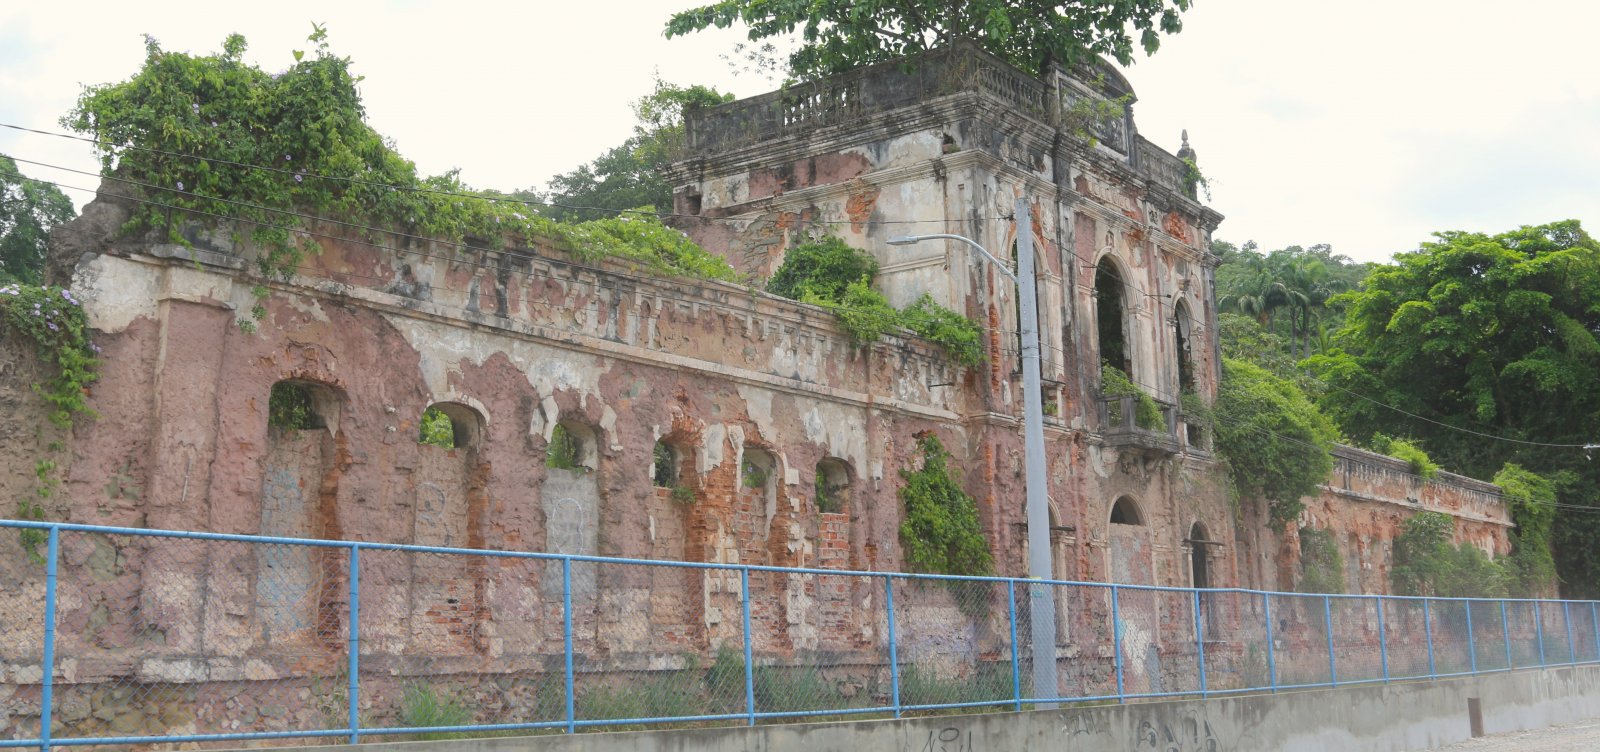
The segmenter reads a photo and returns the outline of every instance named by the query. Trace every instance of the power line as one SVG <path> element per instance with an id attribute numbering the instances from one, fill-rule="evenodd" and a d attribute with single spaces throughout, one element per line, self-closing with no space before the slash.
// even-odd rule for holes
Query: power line
<path id="1" fill-rule="evenodd" d="M 84 136 L 32 128 L 1 122 L 0 127 L 33 134 L 72 140 L 93 144 L 111 151 L 132 150 L 283 175 L 383 188 L 399 192 L 427 194 L 513 204 L 529 207 L 540 206 L 580 211 L 591 211 L 616 214 L 630 214 L 708 222 L 747 222 L 751 220 L 735 216 L 721 217 L 632 209 L 615 209 L 518 198 L 392 184 L 347 177 L 325 175 L 273 166 L 249 164 L 218 158 L 170 151 L 131 144 L 116 144 Z M 949 224 L 948 220 L 881 220 L 863 221 L 810 219 L 803 223 L 815 225 L 852 225 L 865 224 L 888 225 Z M 82 171 L 30 162 L 37 165 L 86 174 Z M 1002 220 L 1010 217 L 997 216 L 973 218 L 979 220 Z"/>

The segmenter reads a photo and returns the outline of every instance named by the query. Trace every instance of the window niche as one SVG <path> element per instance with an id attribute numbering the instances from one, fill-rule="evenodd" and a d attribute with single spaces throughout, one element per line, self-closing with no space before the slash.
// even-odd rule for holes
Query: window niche
<path id="1" fill-rule="evenodd" d="M 669 490 L 671 500 L 681 503 L 691 503 L 696 500 L 693 491 L 682 480 L 682 466 L 686 458 L 683 451 L 678 447 L 661 439 L 654 445 L 651 477 L 654 488 Z"/>
<path id="2" fill-rule="evenodd" d="M 281 436 L 304 430 L 328 429 L 336 434 L 340 415 L 341 399 L 336 391 L 329 387 L 314 382 L 295 380 L 283 380 L 273 384 L 269 393 L 268 401 L 267 422 L 270 433 Z"/>
<path id="3" fill-rule="evenodd" d="M 1173 321 L 1180 393 L 1192 392 L 1195 388 L 1192 349 L 1192 321 L 1186 303 L 1180 300 L 1175 304 Z"/>
<path id="4" fill-rule="evenodd" d="M 475 409 L 459 403 L 442 402 L 433 404 L 424 411 L 419 422 L 418 443 L 448 449 L 470 448 L 476 446 L 481 433 L 482 417 Z"/>
<path id="5" fill-rule="evenodd" d="M 829 457 L 818 462 L 815 473 L 815 502 L 818 513 L 826 514 L 844 513 L 849 510 L 850 482 L 849 466 L 842 460 Z"/>
<path id="6" fill-rule="evenodd" d="M 552 429 L 546 452 L 546 467 L 552 469 L 586 472 L 596 469 L 598 455 L 595 432 L 586 425 L 562 422 L 555 425 Z"/>
<path id="7" fill-rule="evenodd" d="M 742 490 L 758 492 L 764 496 L 771 494 L 776 485 L 776 475 L 777 463 L 775 457 L 767 451 L 752 447 L 746 447 L 743 452 L 740 471 Z"/>

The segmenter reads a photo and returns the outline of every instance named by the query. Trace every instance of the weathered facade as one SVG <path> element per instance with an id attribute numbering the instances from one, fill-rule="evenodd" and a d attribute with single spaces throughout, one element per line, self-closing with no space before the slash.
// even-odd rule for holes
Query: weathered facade
<path id="1" fill-rule="evenodd" d="M 1019 196 L 1031 203 L 1043 337 L 1053 556 L 1059 579 L 1208 587 L 1292 588 L 1294 548 L 1261 520 L 1234 510 L 1204 432 L 1185 423 L 1178 395 L 1214 396 L 1219 375 L 1209 236 L 1222 217 L 1196 201 L 1188 164 L 1140 137 L 1121 75 L 1028 77 L 975 50 L 962 48 L 923 59 L 912 72 L 885 65 L 690 115 L 691 157 L 673 167 L 685 231 L 756 278 L 771 274 L 793 244 L 831 233 L 879 258 L 879 285 L 896 306 L 928 294 L 986 326 L 987 362 L 967 369 L 909 333 L 853 348 L 827 311 L 722 282 L 655 278 L 616 264 L 585 265 L 542 243 L 499 251 L 319 225 L 322 248 L 291 281 L 270 283 L 257 333 L 237 325 L 254 303 L 253 247 L 225 232 L 190 232 L 193 248 L 119 236 L 128 200 L 110 189 L 55 238 L 56 254 L 88 312 L 106 365 L 90 400 L 99 417 L 61 438 L 65 483 L 45 509 L 51 519 L 110 525 L 833 569 L 900 570 L 898 472 L 913 465 L 917 435 L 930 431 L 952 450 L 1003 575 L 1023 575 L 1026 561 L 1014 289 L 961 244 L 887 245 L 892 235 L 963 233 L 1004 257 L 1018 229 L 1008 218 Z M 82 688 L 127 675 L 162 681 L 150 660 L 169 661 L 184 682 L 243 682 L 323 670 L 324 621 L 339 610 L 338 572 L 308 554 L 288 561 L 241 548 L 228 555 L 188 555 L 133 542 L 109 552 L 85 543 L 64 547 L 64 566 L 84 574 L 60 606 L 83 652 L 103 656 L 65 680 Z M 377 659 L 424 655 L 477 671 L 529 669 L 559 650 L 559 580 L 434 560 L 382 570 L 366 587 L 399 614 L 386 631 L 364 637 Z M 711 572 L 575 570 L 581 652 L 638 667 L 673 668 L 671 656 L 706 655 L 738 634 L 739 579 Z M 1351 589 L 1385 590 L 1387 543 L 1410 510 L 1427 507 L 1456 514 L 1465 537 L 1503 554 L 1508 520 L 1494 487 L 1457 477 L 1420 485 L 1378 457 L 1349 450 L 1306 518 L 1347 545 Z M 773 575 L 751 581 L 757 647 L 774 660 L 871 652 L 882 632 L 870 587 L 828 587 Z M 1100 361 L 1113 360 L 1163 404 L 1164 426 L 1139 426 L 1129 398 L 1100 398 Z M 25 492 L 44 438 L 1 433 L 0 493 Z M 269 394 L 284 381 L 304 390 L 311 414 L 304 431 L 269 427 Z M 35 370 L 20 343 L 7 341 L 5 405 L 22 416 L 34 409 L 17 383 Z M 453 418 L 456 448 L 418 444 L 418 421 L 431 405 Z M 936 623 L 963 623 L 946 593 L 934 590 L 905 605 Z M 1121 118 L 1084 118 L 1084 99 L 1124 99 Z M 575 443 L 572 464 L 553 468 L 546 458 L 557 430 Z M 1062 656 L 1082 629 L 1063 608 Z M 1 611 L 38 596 L 7 589 Z M 92 575 L 137 570 L 144 585 Z M 250 663 L 233 657 L 265 652 L 280 660 Z M 818 508 L 819 478 L 832 502 Z"/>

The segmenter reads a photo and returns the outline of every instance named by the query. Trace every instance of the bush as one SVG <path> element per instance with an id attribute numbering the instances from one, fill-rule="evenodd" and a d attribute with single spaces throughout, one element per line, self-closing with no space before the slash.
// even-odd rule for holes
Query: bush
<path id="1" fill-rule="evenodd" d="M 1468 544 L 1455 545 L 1451 541 L 1454 524 L 1453 518 L 1441 512 L 1422 511 L 1416 514 L 1404 523 L 1401 534 L 1395 539 L 1391 582 L 1397 594 L 1445 597 L 1503 597 L 1506 591 L 1507 580 L 1505 566 L 1491 559 L 1475 546 Z"/>
<path id="2" fill-rule="evenodd" d="M 1239 498 L 1259 498 L 1268 502 L 1270 518 L 1280 525 L 1297 518 L 1303 507 L 1301 498 L 1316 493 L 1334 466 L 1330 451 L 1339 434 L 1333 425 L 1293 384 L 1249 362 L 1223 358 L 1224 372 L 1214 409 L 1217 424 L 1215 447 L 1226 463 L 1231 490 Z"/>
<path id="3" fill-rule="evenodd" d="M 428 685 L 414 684 L 406 687 L 401 698 L 400 723 L 407 728 L 462 726 L 471 723 L 471 715 L 458 698 L 450 695 L 439 695 Z M 428 732 L 415 735 L 416 740 L 438 740 L 462 738 L 468 734 L 457 732 Z"/>
<path id="4" fill-rule="evenodd" d="M 1135 417 L 1136 425 L 1141 428 L 1158 432 L 1167 430 L 1165 417 L 1161 408 L 1154 399 L 1133 383 L 1129 376 L 1120 369 L 1107 363 L 1102 363 L 1101 382 L 1101 392 L 1103 397 L 1132 397 L 1136 399 Z"/>
<path id="5" fill-rule="evenodd" d="M 957 575 L 980 576 L 992 574 L 993 560 L 978 519 L 976 502 L 961 489 L 949 466 L 949 455 L 938 438 L 930 433 L 918 437 L 918 445 L 922 453 L 922 467 L 914 471 L 902 468 L 900 475 L 904 483 L 897 493 L 904 508 L 904 516 L 899 530 L 906 565 L 915 571 Z"/>
<path id="6" fill-rule="evenodd" d="M 1380 433 L 1374 434 L 1371 445 L 1373 451 L 1407 462 L 1412 473 L 1424 479 L 1433 479 L 1441 467 L 1433 462 L 1427 452 L 1412 440 L 1393 438 Z"/>

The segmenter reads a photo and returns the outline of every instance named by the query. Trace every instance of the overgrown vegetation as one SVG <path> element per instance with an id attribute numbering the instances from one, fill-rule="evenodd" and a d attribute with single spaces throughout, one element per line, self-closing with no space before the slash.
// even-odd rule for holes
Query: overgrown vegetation
<path id="1" fill-rule="evenodd" d="M 1333 467 L 1330 451 L 1339 434 L 1332 423 L 1291 383 L 1254 364 L 1223 357 L 1223 376 L 1214 408 L 1217 422 L 1214 442 L 1226 465 L 1231 490 L 1237 499 L 1260 499 L 1267 502 L 1270 519 L 1279 526 L 1295 519 L 1303 508 L 1301 498 L 1315 493 Z"/>
<path id="2" fill-rule="evenodd" d="M 1423 479 L 1432 479 L 1436 476 L 1440 468 L 1418 444 L 1409 440 L 1390 437 L 1381 433 L 1374 435 L 1369 445 L 1373 451 L 1393 457 L 1407 463 L 1410 471 Z"/>
<path id="3" fill-rule="evenodd" d="M 87 390 L 98 377 L 98 347 L 91 341 L 86 317 L 78 301 L 65 288 L 36 286 L 12 282 L 0 286 L 0 336 L 14 336 L 33 345 L 37 356 L 55 375 L 31 386 L 50 408 L 47 420 L 59 429 L 70 431 L 77 416 L 95 417 L 87 402 Z M 60 441 L 49 441 L 45 447 L 45 454 L 34 460 L 35 483 L 32 494 L 18 498 L 15 512 L 18 519 L 40 521 L 46 519 L 46 506 L 59 486 L 58 463 L 52 457 L 65 449 Z M 43 530 L 19 530 L 19 539 L 31 559 L 43 562 L 38 550 L 47 538 Z"/>
<path id="4" fill-rule="evenodd" d="M 843 489 L 837 487 L 820 466 L 816 471 L 814 480 L 815 496 L 815 504 L 819 513 L 836 513 L 842 511 L 843 503 L 842 495 Z"/>
<path id="5" fill-rule="evenodd" d="M 250 230 L 262 275 L 287 279 L 320 244 L 311 233 L 309 216 L 325 216 L 405 234 L 460 243 L 470 236 L 493 248 L 544 238 L 584 259 L 618 257 L 657 273 L 727 280 L 738 277 L 731 267 L 648 215 L 613 217 L 572 225 L 555 222 L 497 191 L 474 192 L 453 172 L 425 178 L 367 123 L 349 59 L 331 53 L 323 27 L 315 26 L 311 52 L 297 51 L 288 69 L 272 75 L 244 62 L 245 38 L 229 35 L 218 54 L 199 56 L 165 50 L 148 36 L 143 68 L 126 82 L 88 87 L 62 125 L 96 139 L 105 174 L 139 187 L 142 197 L 124 231 L 161 231 L 171 242 L 187 243 L 180 230 L 186 223 L 217 224 L 216 216 L 235 219 Z M 258 320 L 265 312 L 259 304 L 252 314 Z"/>
<path id="6" fill-rule="evenodd" d="M 1120 369 L 1108 363 L 1102 363 L 1101 372 L 1101 393 L 1103 397 L 1131 397 L 1135 399 L 1135 423 L 1139 428 L 1160 432 L 1167 430 L 1166 420 L 1163 411 L 1153 398 L 1133 383 L 1129 376 Z M 1113 415 L 1113 421 L 1119 416 Z"/>
<path id="7" fill-rule="evenodd" d="M 1345 593 L 1344 560 L 1331 531 L 1317 528 L 1301 527 L 1298 531 L 1300 550 L 1300 575 L 1296 585 L 1296 591 L 1306 593 Z"/>
<path id="8" fill-rule="evenodd" d="M 1390 574 L 1391 583 L 1397 594 L 1448 597 L 1503 597 L 1507 590 L 1506 574 L 1501 564 L 1492 560 L 1481 550 L 1470 543 L 1452 544 L 1454 520 L 1449 514 L 1421 510 L 1403 524 L 1401 533 L 1394 541 L 1392 566 Z"/>
<path id="9" fill-rule="evenodd" d="M 453 423 L 448 414 L 436 406 L 431 406 L 424 411 L 419 422 L 419 443 L 449 449 L 456 448 L 456 441 Z"/>
<path id="10" fill-rule="evenodd" d="M 469 725 L 472 720 L 472 714 L 458 697 L 450 694 L 442 694 L 425 684 L 412 684 L 405 687 L 401 698 L 399 715 L 401 725 L 408 728 L 443 727 Z M 414 735 L 413 739 L 420 741 L 455 739 L 467 737 L 471 734 L 456 732 L 425 732 Z"/>
<path id="11" fill-rule="evenodd" d="M 846 244 L 843 240 L 832 236 L 791 248 L 767 284 L 767 292 L 830 309 L 855 346 L 864 346 L 899 328 L 907 328 L 944 349 L 957 362 L 970 366 L 983 362 L 982 333 L 969 319 L 936 303 L 930 296 L 924 295 L 904 310 L 896 311 L 883 295 L 870 285 L 879 265 L 871 256 Z"/>
<path id="12" fill-rule="evenodd" d="M 993 559 L 979 522 L 976 502 L 962 490 L 949 464 L 950 456 L 936 436 L 928 432 L 918 437 L 921 466 L 915 470 L 903 469 L 899 471 L 903 484 L 897 493 L 904 511 L 899 531 L 905 563 L 913 571 L 958 575 L 980 576 L 993 574 Z"/>
<path id="13" fill-rule="evenodd" d="M 1546 596 L 1556 581 L 1556 567 L 1551 547 L 1552 535 L 1557 509 L 1557 482 L 1534 473 L 1514 463 L 1508 463 L 1493 477 L 1493 483 L 1501 488 L 1515 526 L 1511 533 L 1512 555 L 1504 561 L 1507 580 L 1518 595 L 1531 596 Z"/>
<path id="14" fill-rule="evenodd" d="M 581 444 L 568 427 L 558 423 L 552 429 L 546 452 L 546 466 L 553 469 L 570 470 L 586 470 L 582 463 Z"/>
<path id="15" fill-rule="evenodd" d="M 268 428 L 286 431 L 303 430 L 321 427 L 317 418 L 313 397 L 309 387 L 303 384 L 290 381 L 281 381 L 274 384 L 270 390 L 268 404 Z"/>

